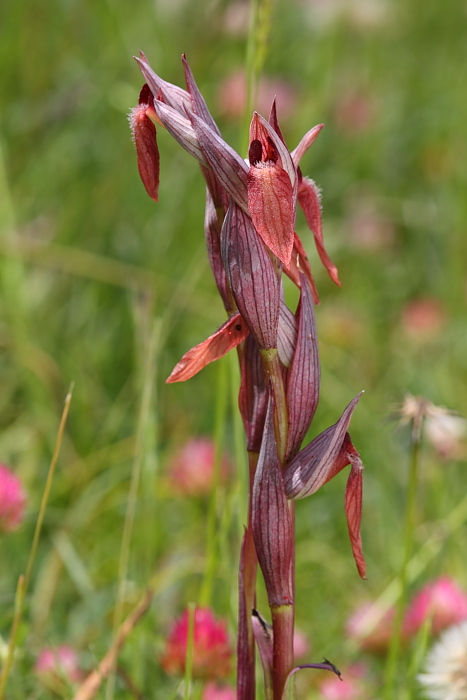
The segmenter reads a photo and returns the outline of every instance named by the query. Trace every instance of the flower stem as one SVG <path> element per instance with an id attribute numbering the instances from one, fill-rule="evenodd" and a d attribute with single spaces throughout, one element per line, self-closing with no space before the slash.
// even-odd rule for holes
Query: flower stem
<path id="1" fill-rule="evenodd" d="M 256 580 L 258 561 L 253 535 L 251 520 L 251 495 L 258 457 L 258 452 L 248 452 L 249 463 L 250 489 L 248 523 L 244 536 L 239 576 L 239 620 L 237 650 L 237 700 L 254 700 L 255 696 L 255 643 L 251 621 L 252 611 L 256 606 Z"/>
<path id="2" fill-rule="evenodd" d="M 273 682 L 274 700 L 282 700 L 283 692 L 287 678 L 294 665 L 293 652 L 294 612 L 294 605 L 271 606 L 273 630 Z"/>
<path id="3" fill-rule="evenodd" d="M 403 560 L 399 576 L 399 593 L 385 673 L 385 700 L 391 700 L 395 695 L 395 682 L 400 654 L 403 628 L 403 618 L 407 600 L 408 578 L 408 567 L 414 546 L 417 483 L 418 479 L 421 425 L 414 422 L 412 433 L 409 476 L 407 492 L 404 528 L 404 551 Z"/>

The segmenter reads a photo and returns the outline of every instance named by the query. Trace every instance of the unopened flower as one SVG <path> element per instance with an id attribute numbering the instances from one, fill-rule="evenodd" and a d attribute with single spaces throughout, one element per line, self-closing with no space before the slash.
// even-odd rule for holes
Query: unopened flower
<path id="1" fill-rule="evenodd" d="M 220 685 L 211 681 L 210 683 L 207 683 L 203 691 L 202 700 L 236 700 L 237 695 L 235 690 L 232 686 L 226 685 Z"/>
<path id="2" fill-rule="evenodd" d="M 211 491 L 213 484 L 216 454 L 216 447 L 212 440 L 205 438 L 195 438 L 187 442 L 174 457 L 170 464 L 169 479 L 175 491 L 180 494 L 193 496 L 207 494 Z M 224 455 L 221 460 L 219 475 L 221 479 L 225 479 L 229 469 L 228 461 Z"/>
<path id="3" fill-rule="evenodd" d="M 361 578 L 365 578 L 366 566 L 362 549 L 360 530 L 362 510 L 363 484 L 363 465 L 359 454 L 353 445 L 350 436 L 347 432 L 351 418 L 362 392 L 350 402 L 337 422 L 321 433 L 296 455 L 283 471 L 283 480 L 287 499 L 296 500 L 312 495 L 350 463 L 351 467 L 347 483 L 345 497 L 345 510 L 349 536 L 356 565 Z"/>
<path id="4" fill-rule="evenodd" d="M 11 472 L 9 468 L 0 463 L 0 533 L 14 530 L 18 528 L 22 521 L 26 502 L 26 496 L 23 490 L 20 480 Z"/>
<path id="5" fill-rule="evenodd" d="M 404 626 L 407 635 L 415 635 L 425 622 L 430 619 L 432 632 L 435 636 L 446 628 L 467 619 L 467 595 L 451 578 L 444 576 L 426 585 L 413 599 L 407 611 Z"/>
<path id="6" fill-rule="evenodd" d="M 214 679 L 225 677 L 229 672 L 231 667 L 232 652 L 225 623 L 216 619 L 212 611 L 208 608 L 198 608 L 194 611 L 193 630 L 193 678 Z M 189 621 L 189 612 L 185 611 L 175 624 L 168 637 L 165 650 L 161 662 L 162 668 L 170 675 L 184 675 L 186 662 Z"/>
<path id="7" fill-rule="evenodd" d="M 387 651 L 391 637 L 394 614 L 394 608 L 385 609 L 376 603 L 367 602 L 357 608 L 348 620 L 346 624 L 346 633 L 350 638 L 355 640 L 361 649 L 375 653 L 383 653 Z"/>
<path id="8" fill-rule="evenodd" d="M 77 682 L 81 680 L 83 676 L 83 672 L 79 664 L 79 659 L 78 655 L 74 649 L 67 645 L 62 645 L 56 648 L 45 648 L 39 655 L 35 665 L 35 671 L 40 678 L 49 685 L 60 681 Z"/>
<path id="9" fill-rule="evenodd" d="M 461 624 L 448 628 L 427 654 L 424 666 L 424 673 L 419 674 L 418 679 L 423 688 L 426 695 L 430 700 L 467 700 L 467 621 Z"/>

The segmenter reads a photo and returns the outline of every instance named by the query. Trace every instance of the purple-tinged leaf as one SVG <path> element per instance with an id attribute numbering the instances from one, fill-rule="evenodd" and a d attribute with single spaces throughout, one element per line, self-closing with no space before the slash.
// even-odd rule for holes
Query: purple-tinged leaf
<path id="1" fill-rule="evenodd" d="M 262 442 L 252 491 L 252 526 L 255 545 L 267 592 L 270 606 L 293 605 L 293 559 L 294 541 L 292 517 L 286 495 L 276 445 L 274 426 L 274 407 L 272 395 L 270 396 Z"/>
<path id="2" fill-rule="evenodd" d="M 300 302 L 297 311 L 298 332 L 293 360 L 288 376 L 287 387 L 287 399 L 289 423 L 286 456 L 286 464 L 297 453 L 314 416 L 318 403 L 319 396 L 320 370 L 314 311 L 314 305 L 311 292 L 302 273 Z"/>
<path id="3" fill-rule="evenodd" d="M 177 111 L 160 99 L 154 99 L 154 107 L 158 118 L 163 125 L 178 143 L 191 155 L 204 165 L 208 165 L 191 123 L 188 118 Z M 165 99 L 166 97 L 165 93 L 159 93 Z"/>
<path id="4" fill-rule="evenodd" d="M 352 464 L 346 487 L 345 502 L 345 509 L 348 527 L 349 536 L 352 548 L 353 554 L 359 574 L 362 579 L 366 579 L 366 565 L 363 553 L 360 529 L 362 513 L 363 481 L 363 465 L 359 454 L 352 444 L 349 437 L 346 451 L 348 461 Z"/>
<path id="5" fill-rule="evenodd" d="M 129 119 L 137 154 L 138 171 L 145 188 L 150 197 L 157 202 L 158 198 L 160 163 L 159 154 L 156 137 L 156 129 L 154 124 L 147 114 L 149 106 L 149 104 L 140 103 L 137 107 L 133 108 L 130 113 Z"/>
<path id="6" fill-rule="evenodd" d="M 280 279 L 263 243 L 254 227 L 251 219 L 236 203 L 231 202 L 221 231 L 221 253 L 229 284 L 238 308 L 242 316 L 256 340 L 260 349 L 277 348 L 277 333 L 280 303 Z"/>
<path id="7" fill-rule="evenodd" d="M 248 212 L 247 189 L 247 183 L 248 167 L 242 158 L 216 133 L 199 117 L 192 112 L 187 112 L 196 134 L 200 146 L 204 154 L 205 161 L 209 164 L 219 181 L 228 194 L 244 211 Z"/>
<path id="8" fill-rule="evenodd" d="M 321 260 L 332 280 L 339 286 L 341 286 L 339 280 L 337 268 L 330 259 L 325 249 L 322 228 L 320 192 L 314 181 L 308 178 L 302 178 L 298 187 L 298 201 L 305 215 L 308 225 L 314 236 L 315 244 Z"/>
<path id="9" fill-rule="evenodd" d="M 175 367 L 165 383 L 173 383 L 188 380 L 196 374 L 208 364 L 222 357 L 230 350 L 237 346 L 248 335 L 248 329 L 239 313 L 236 313 L 210 337 L 187 352 Z"/>
<path id="10" fill-rule="evenodd" d="M 283 300 L 281 300 L 278 329 L 277 342 L 278 352 L 281 363 L 288 368 L 292 365 L 297 339 L 297 322 L 295 316 L 287 306 Z"/>
<path id="11" fill-rule="evenodd" d="M 196 114 L 207 124 L 209 128 L 220 136 L 220 131 L 216 123 L 211 115 L 204 99 L 197 85 L 185 54 L 182 54 L 182 61 L 185 73 L 185 78 L 188 91 L 191 97 L 192 103 L 191 109 Z"/>
<path id="12" fill-rule="evenodd" d="M 303 449 L 298 454 L 286 467 L 283 472 L 285 489 L 288 498 L 298 500 L 314 493 L 346 466 L 349 462 L 343 449 L 349 424 L 353 413 L 362 393 L 362 391 L 350 402 L 337 422 L 319 435 Z"/>
<path id="13" fill-rule="evenodd" d="M 273 634 L 271 626 L 267 624 L 257 611 L 253 609 L 252 616 L 252 622 L 253 632 L 258 650 L 263 670 L 265 698 L 268 700 L 272 698 L 273 690 Z"/>
<path id="14" fill-rule="evenodd" d="M 164 93 L 167 104 L 184 116 L 185 108 L 191 108 L 191 102 L 190 95 L 183 89 L 160 78 L 153 70 L 150 66 L 144 53 L 140 52 L 140 58 L 134 57 L 140 69 L 154 96 L 158 95 L 161 90 Z"/>
<path id="15" fill-rule="evenodd" d="M 241 382 L 239 396 L 239 406 L 246 436 L 248 452 L 259 452 L 262 438 L 268 402 L 268 387 L 260 355 L 253 336 L 248 335 L 244 343 L 240 366 L 241 372 Z"/>
<path id="16" fill-rule="evenodd" d="M 295 167 L 298 167 L 301 159 L 310 146 L 311 146 L 316 139 L 324 125 L 325 124 L 318 124 L 306 133 L 297 146 L 291 153 L 291 156 L 293 160 Z"/>

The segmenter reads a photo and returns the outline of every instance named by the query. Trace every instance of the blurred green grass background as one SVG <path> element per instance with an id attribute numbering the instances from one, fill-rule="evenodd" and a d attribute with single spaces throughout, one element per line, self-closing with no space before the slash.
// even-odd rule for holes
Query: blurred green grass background
<path id="1" fill-rule="evenodd" d="M 189 600 L 198 600 L 206 559 L 206 502 L 173 496 L 164 481 L 172 452 L 192 435 L 213 435 L 220 380 L 235 374 L 228 360 L 209 368 L 185 385 L 165 386 L 164 380 L 183 353 L 217 328 L 224 318 L 205 255 L 203 232 L 204 187 L 196 163 L 162 132 L 160 203 L 151 202 L 140 183 L 127 122 L 127 112 L 136 102 L 142 79 L 131 56 L 143 49 L 155 70 L 166 79 L 182 85 L 181 52 L 186 52 L 200 87 L 226 139 L 237 149 L 245 142 L 244 121 L 227 102 L 239 97 L 225 80 L 244 69 L 248 4 L 223 0 L 181 0 L 128 3 L 117 0 L 46 0 L 39 4 L 4 1 L 0 7 L 0 387 L 0 460 L 20 474 L 29 495 L 27 520 L 19 532 L 0 538 L 0 635 L 8 639 L 17 577 L 24 570 L 65 395 L 74 380 L 73 400 L 20 635 L 20 651 L 10 681 L 8 698 L 47 697 L 30 670 L 41 647 L 68 642 L 83 650 L 89 667 L 102 657 L 110 644 L 129 485 L 136 461 L 140 476 L 124 603 L 133 604 L 151 577 L 156 576 L 154 603 L 122 653 L 122 663 L 149 697 L 165 697 L 174 686 L 156 664 L 168 625 Z M 409 435 L 387 419 L 406 393 L 421 394 L 467 416 L 467 197 L 466 6 L 459 1 L 426 4 L 420 0 L 277 0 L 273 6 L 271 34 L 263 76 L 271 81 L 268 98 L 277 92 L 280 118 L 282 86 L 285 82 L 283 133 L 291 148 L 314 123 L 327 125 L 301 167 L 322 186 L 325 241 L 340 271 L 342 289 L 335 288 L 317 264 L 311 236 L 300 219 L 297 228 L 310 254 L 322 301 L 317 311 L 322 367 L 321 401 L 310 436 L 332 424 L 358 390 L 366 389 L 352 423 L 352 435 L 367 467 L 363 530 L 369 581 L 359 582 L 350 552 L 343 509 L 344 475 L 297 507 L 297 623 L 312 639 L 313 657 L 328 656 L 337 663 L 357 652 L 343 638 L 343 623 L 358 601 L 378 596 L 392 580 L 400 564 Z M 446 518 L 466 492 L 465 454 L 445 462 L 429 447 L 423 450 L 416 543 L 438 542 L 415 583 L 446 572 L 467 585 L 465 566 L 466 506 L 452 528 Z M 237 478 L 219 491 L 217 504 L 221 535 L 215 549 L 215 574 L 210 603 L 234 625 L 236 605 L 236 561 L 245 511 L 243 462 Z M 226 450 L 234 455 L 236 422 L 229 409 L 225 429 Z M 127 697 L 118 682 L 114 697 Z"/>

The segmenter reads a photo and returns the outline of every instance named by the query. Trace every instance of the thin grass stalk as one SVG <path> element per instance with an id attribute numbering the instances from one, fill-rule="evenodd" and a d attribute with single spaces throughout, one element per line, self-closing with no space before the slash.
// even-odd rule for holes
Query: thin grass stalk
<path id="1" fill-rule="evenodd" d="M 228 405 L 227 376 L 227 368 L 226 363 L 221 361 L 218 365 L 218 379 L 216 385 L 217 391 L 214 418 L 214 437 L 215 449 L 214 468 L 208 515 L 207 532 L 207 560 L 204 577 L 200 594 L 200 605 L 205 607 L 210 605 L 212 597 L 214 577 L 218 567 L 218 521 L 217 517 L 220 476 L 226 418 Z"/>
<path id="2" fill-rule="evenodd" d="M 250 17 L 246 55 L 246 99 L 244 123 L 242 129 L 242 137 L 243 151 L 246 152 L 248 147 L 248 129 L 252 111 L 256 100 L 260 75 L 263 68 L 267 53 L 272 23 L 272 0 L 251 0 L 250 11 Z"/>
<path id="3" fill-rule="evenodd" d="M 73 385 L 72 383 L 66 396 L 53 453 L 42 498 L 31 547 L 26 570 L 26 574 L 19 577 L 15 600 L 15 611 L 9 640 L 7 658 L 0 677 L 0 700 L 3 700 L 7 680 L 10 672 L 16 645 L 17 632 L 22 614 L 25 596 L 30 582 L 31 576 L 41 532 L 46 509 L 57 464 L 64 432 L 71 403 Z"/>
<path id="4" fill-rule="evenodd" d="M 22 613 L 23 605 L 25 594 L 25 578 L 23 574 L 21 574 L 18 580 L 15 597 L 15 603 L 14 614 L 6 658 L 4 664 L 0 678 L 0 700 L 3 700 L 5 687 L 12 665 L 14 652 L 16 647 L 17 635 Z"/>
<path id="5" fill-rule="evenodd" d="M 139 487 L 145 454 L 144 446 L 146 433 L 151 424 L 150 417 L 150 410 L 152 399 L 152 390 L 154 382 L 154 358 L 159 339 L 160 323 L 154 323 L 147 347 L 146 360 L 143 375 L 143 383 L 134 458 L 132 468 L 130 486 L 123 530 L 120 554 L 117 599 L 114 612 L 113 627 L 113 639 L 116 640 L 123 615 L 125 588 L 128 570 L 131 544 Z M 112 700 L 115 692 L 117 656 L 115 657 L 108 678 L 105 696 L 106 700 Z"/>
<path id="6" fill-rule="evenodd" d="M 421 419 L 414 421 L 411 438 L 410 464 L 404 524 L 404 538 L 403 543 L 404 549 L 403 560 L 399 576 L 399 593 L 385 672 L 384 696 L 386 700 L 390 700 L 394 697 L 396 678 L 401 648 L 401 640 L 403 629 L 403 621 L 408 595 L 409 564 L 411 559 L 414 546 L 414 537 L 416 514 L 416 499 L 418 478 L 421 431 Z"/>

